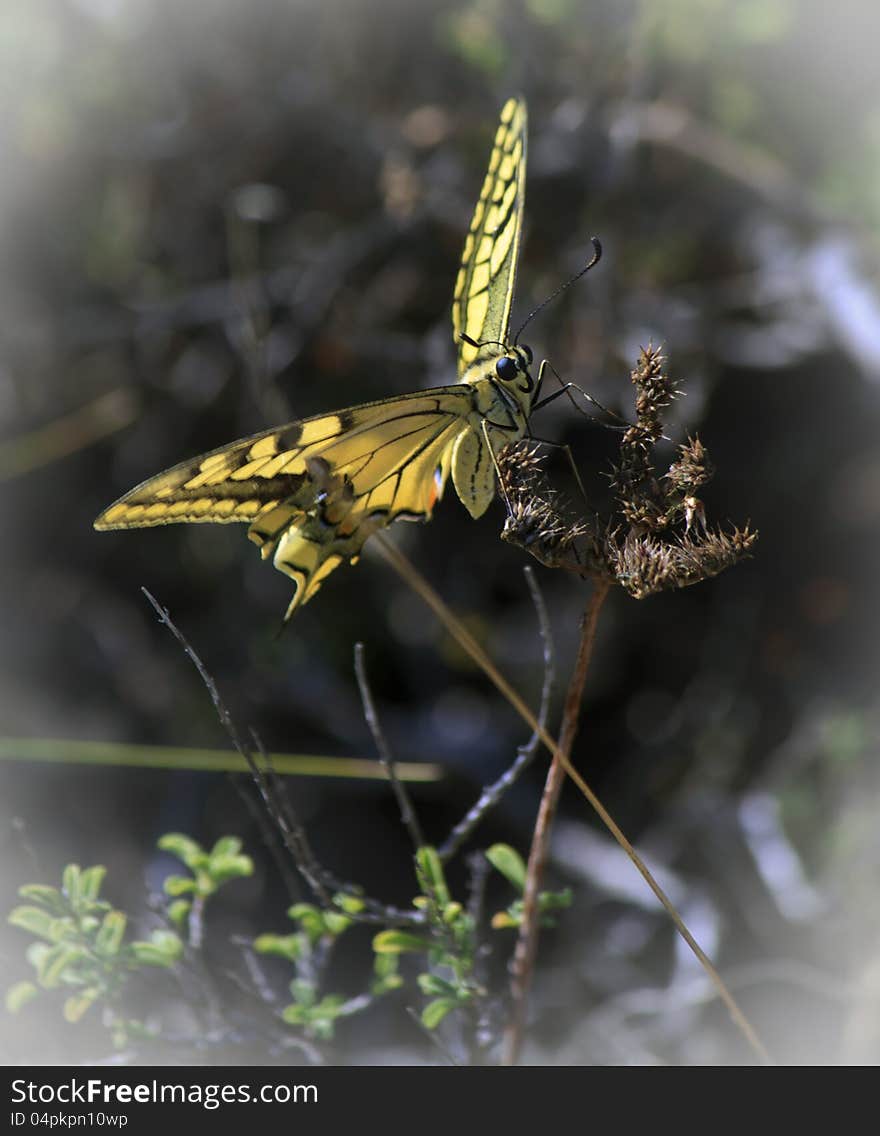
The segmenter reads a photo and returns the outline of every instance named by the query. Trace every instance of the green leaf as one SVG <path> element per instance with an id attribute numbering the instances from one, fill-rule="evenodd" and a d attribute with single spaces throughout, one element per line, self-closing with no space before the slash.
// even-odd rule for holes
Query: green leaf
<path id="1" fill-rule="evenodd" d="M 80 893 L 85 901 L 92 903 L 97 900 L 106 874 L 106 868 L 101 865 L 95 865 L 83 871 L 80 880 Z"/>
<path id="2" fill-rule="evenodd" d="M 30 944 L 25 953 L 26 959 L 35 970 L 39 971 L 44 964 L 45 955 L 52 949 L 45 942 L 34 942 Z"/>
<path id="3" fill-rule="evenodd" d="M 539 893 L 538 900 L 539 910 L 542 912 L 568 908 L 571 906 L 573 893 L 571 888 L 567 888 L 556 892 L 543 892 Z"/>
<path id="4" fill-rule="evenodd" d="M 434 967 L 446 967 L 454 971 L 461 967 L 464 961 L 460 957 L 455 951 L 445 950 L 435 944 L 428 957 L 429 964 Z"/>
<path id="5" fill-rule="evenodd" d="M 347 916 L 338 912 L 328 911 L 324 913 L 323 921 L 328 933 L 334 936 L 338 936 L 351 926 L 352 920 Z"/>
<path id="6" fill-rule="evenodd" d="M 178 939 L 179 948 L 175 951 L 164 945 L 157 945 L 151 942 L 143 941 L 134 941 L 129 946 L 129 950 L 133 959 L 141 965 L 165 968 L 171 967 L 182 952 L 182 945 Z"/>
<path id="7" fill-rule="evenodd" d="M 443 923 L 450 924 L 457 920 L 464 910 L 461 903 L 457 901 L 452 901 L 445 906 L 442 912 Z"/>
<path id="8" fill-rule="evenodd" d="M 458 1007 L 459 1003 L 456 998 L 438 998 L 426 1004 L 421 1015 L 421 1020 L 426 1029 L 434 1030 L 450 1012 Z"/>
<path id="9" fill-rule="evenodd" d="M 8 918 L 9 923 L 30 933 L 46 939 L 51 939 L 51 928 L 55 921 L 44 909 L 33 906 L 22 905 L 13 909 Z"/>
<path id="10" fill-rule="evenodd" d="M 298 922 L 313 944 L 325 934 L 325 926 L 322 912 L 316 906 L 306 903 L 299 903 L 292 906 L 288 909 L 288 916 Z"/>
<path id="11" fill-rule="evenodd" d="M 314 1007 L 313 1012 L 316 1015 L 332 1017 L 338 1017 L 340 1011 L 344 1005 L 346 1000 L 344 996 L 339 994 L 328 994 Z"/>
<path id="12" fill-rule="evenodd" d="M 121 946 L 125 933 L 128 918 L 122 912 L 114 910 L 108 913 L 104 918 L 95 938 L 95 948 L 100 953 L 107 956 L 117 954 Z"/>
<path id="13" fill-rule="evenodd" d="M 285 958 L 291 962 L 296 962 L 307 956 L 309 950 L 307 937 L 301 933 L 297 933 L 284 936 L 268 933 L 259 936 L 253 943 L 254 950 L 262 954 L 273 955 Z"/>
<path id="14" fill-rule="evenodd" d="M 196 881 L 190 877 L 186 877 L 178 875 L 170 875 L 164 880 L 163 889 L 168 896 L 175 897 L 195 892 L 196 888 Z"/>
<path id="15" fill-rule="evenodd" d="M 168 833 L 159 838 L 157 845 L 161 850 L 166 851 L 177 857 L 189 868 L 193 870 L 203 865 L 207 859 L 207 855 L 196 841 L 183 834 L 177 833 Z"/>
<path id="16" fill-rule="evenodd" d="M 206 872 L 212 880 L 215 887 L 231 879 L 249 876 L 253 874 L 253 862 L 249 856 L 243 855 L 212 856 L 206 867 Z"/>
<path id="17" fill-rule="evenodd" d="M 160 928 L 153 931 L 150 936 L 149 943 L 154 947 L 162 952 L 172 961 L 177 960 L 183 954 L 183 943 L 177 934 L 164 928 Z"/>
<path id="18" fill-rule="evenodd" d="M 524 891 L 526 876 L 526 865 L 519 853 L 509 845 L 499 843 L 490 847 L 485 854 L 490 863 L 520 892 Z"/>
<path id="19" fill-rule="evenodd" d="M 76 863 L 70 863 L 64 868 L 62 876 L 62 890 L 73 906 L 76 906 L 80 898 L 80 891 L 81 869 Z"/>
<path id="20" fill-rule="evenodd" d="M 200 868 L 195 871 L 194 888 L 195 894 L 202 898 L 206 898 L 212 895 L 217 889 L 219 885 L 214 879 L 206 868 Z"/>
<path id="21" fill-rule="evenodd" d="M 64 977 L 74 977 L 74 975 L 65 976 L 65 971 L 83 958 L 84 954 L 81 948 L 68 944 L 63 943 L 49 949 L 43 957 L 37 975 L 39 982 L 46 988 L 53 988 L 58 986 Z"/>
<path id="22" fill-rule="evenodd" d="M 100 996 L 100 989 L 90 988 L 71 996 L 64 1001 L 63 1012 L 65 1020 L 72 1023 L 78 1022 Z"/>
<path id="23" fill-rule="evenodd" d="M 52 942 L 56 943 L 78 938 L 78 932 L 76 920 L 69 916 L 65 916 L 52 919 L 49 929 L 49 937 Z"/>
<path id="24" fill-rule="evenodd" d="M 425 973 L 417 975 L 417 983 L 422 993 L 428 996 L 458 999 L 458 992 L 455 986 L 448 981 L 434 974 Z"/>
<path id="25" fill-rule="evenodd" d="M 182 927 L 185 923 L 191 909 L 191 904 L 188 900 L 178 899 L 171 903 L 167 909 L 168 918 L 173 922 L 175 926 Z"/>
<path id="26" fill-rule="evenodd" d="M 241 839 L 235 836 L 226 836 L 218 839 L 209 854 L 210 860 L 212 861 L 219 858 L 236 857 L 240 852 L 242 847 L 242 843 Z"/>
<path id="27" fill-rule="evenodd" d="M 308 1035 L 320 1041 L 329 1041 L 333 1039 L 334 1035 L 334 1018 L 321 1016 L 317 1018 L 310 1016 L 308 1027 Z"/>
<path id="28" fill-rule="evenodd" d="M 474 948 L 473 936 L 474 930 L 473 918 L 463 910 L 460 910 L 451 925 L 454 941 L 458 949 L 465 953 L 471 953 Z"/>
<path id="29" fill-rule="evenodd" d="M 290 919 L 295 920 L 299 920 L 307 916 L 320 914 L 318 908 L 314 905 L 303 902 L 291 905 L 287 910 L 287 914 Z"/>
<path id="30" fill-rule="evenodd" d="M 38 987 L 31 982 L 25 980 L 15 984 L 6 991 L 5 1002 L 7 1011 L 11 1013 L 17 1013 L 39 993 Z"/>
<path id="31" fill-rule="evenodd" d="M 370 988 L 371 992 L 374 996 L 380 996 L 403 986 L 404 982 L 403 978 L 397 973 L 400 956 L 396 953 L 386 953 L 384 954 L 376 954 L 374 960 L 374 973 L 376 977 Z"/>
<path id="32" fill-rule="evenodd" d="M 385 977 L 379 978 L 374 981 L 370 987 L 370 991 L 376 998 L 392 991 L 399 989 L 404 985 L 404 981 L 403 977 L 397 974 L 392 974 Z"/>
<path id="33" fill-rule="evenodd" d="M 417 875 L 419 879 L 419 883 L 425 895 L 433 899 L 442 910 L 451 900 L 443 871 L 442 864 L 436 849 L 430 846 L 424 846 L 416 852 Z"/>
<path id="34" fill-rule="evenodd" d="M 68 905 L 58 889 L 47 885 L 35 884 L 28 884 L 19 888 L 19 895 L 23 898 L 45 906 L 50 912 L 56 915 L 65 914 L 68 910 Z"/>
<path id="35" fill-rule="evenodd" d="M 540 892 L 538 898 L 538 908 L 540 915 L 540 926 L 550 928 L 556 926 L 556 921 L 549 912 L 570 907 L 572 900 L 572 894 L 571 889 L 565 889 L 559 892 Z M 517 900 L 504 912 L 498 912 L 492 918 L 491 923 L 492 929 L 501 929 L 521 926 L 523 914 L 523 900 Z"/>
<path id="36" fill-rule="evenodd" d="M 431 950 L 433 945 L 430 941 L 408 932 L 397 929 L 389 929 L 378 933 L 373 940 L 372 947 L 376 954 L 410 952 L 426 952 Z"/>
<path id="37" fill-rule="evenodd" d="M 160 927 L 152 932 L 148 941 L 137 940 L 130 943 L 127 949 L 132 959 L 139 964 L 162 967 L 170 967 L 183 955 L 183 944 L 179 936 L 174 932 Z"/>
<path id="38" fill-rule="evenodd" d="M 303 979 L 294 978 L 289 985 L 290 991 L 298 1005 L 302 1007 L 311 1008 L 315 1005 L 317 993 L 316 989 L 313 983 Z"/>
<path id="39" fill-rule="evenodd" d="M 365 902 L 360 896 L 349 894 L 351 893 L 338 892 L 333 897 L 334 903 L 345 912 L 349 914 L 354 915 L 361 913 L 365 907 Z"/>
<path id="40" fill-rule="evenodd" d="M 376 953 L 374 961 L 374 972 L 377 977 L 384 978 L 396 973 L 398 969 L 399 959 L 398 953 Z"/>

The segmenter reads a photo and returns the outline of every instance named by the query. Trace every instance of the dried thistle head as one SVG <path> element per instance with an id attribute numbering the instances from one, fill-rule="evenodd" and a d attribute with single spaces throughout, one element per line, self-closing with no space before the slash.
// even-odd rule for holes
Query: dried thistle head
<path id="1" fill-rule="evenodd" d="M 728 532 L 708 526 L 704 504 L 696 493 L 715 474 L 707 450 L 696 436 L 679 445 L 677 458 L 662 475 L 656 469 L 653 450 L 663 435 L 662 412 L 680 394 L 676 383 L 666 375 L 662 353 L 651 345 L 643 349 L 631 377 L 636 390 L 636 421 L 623 432 L 611 479 L 616 501 L 616 515 L 604 520 L 593 514 L 578 516 L 551 484 L 545 472 L 539 447 L 522 442 L 506 447 L 498 457 L 501 491 L 509 510 L 501 538 L 521 547 L 548 567 L 562 567 L 581 575 L 615 582 L 636 599 L 661 591 L 688 586 L 718 574 L 749 554 L 758 536 L 746 526 Z"/>
<path id="2" fill-rule="evenodd" d="M 614 544 L 615 555 L 614 574 L 616 582 L 634 598 L 641 599 L 661 591 L 689 586 L 718 574 L 749 553 L 758 536 L 746 526 L 743 530 L 735 529 L 730 533 L 706 530 L 698 536 L 686 535 L 670 540 L 663 540 L 652 534 L 636 534 L 632 529 L 624 540 Z"/>
<path id="3" fill-rule="evenodd" d="M 507 506 L 507 516 L 501 535 L 503 539 L 524 549 L 547 567 L 563 567 L 584 577 L 597 574 L 606 567 L 601 562 L 601 543 L 595 539 L 595 518 L 577 518 L 568 503 L 558 491 L 553 489 L 545 472 L 539 445 L 521 441 L 504 448 L 498 456 L 501 492 Z"/>

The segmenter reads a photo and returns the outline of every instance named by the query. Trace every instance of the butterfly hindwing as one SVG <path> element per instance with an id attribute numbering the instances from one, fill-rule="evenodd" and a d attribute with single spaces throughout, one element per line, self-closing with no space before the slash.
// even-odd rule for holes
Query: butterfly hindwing
<path id="1" fill-rule="evenodd" d="M 426 520 L 441 496 L 450 467 L 450 455 L 458 435 L 467 430 L 475 393 L 462 384 L 401 396 L 295 422 L 238 441 L 157 475 L 124 495 L 96 519 L 96 529 L 144 527 L 177 522 L 248 522 L 250 538 L 260 547 L 262 554 L 299 584 L 292 608 L 312 595 L 323 577 L 339 563 L 357 556 L 367 536 L 397 519 Z"/>
<path id="2" fill-rule="evenodd" d="M 460 269 L 455 286 L 452 312 L 453 332 L 458 348 L 458 371 L 462 376 L 477 357 L 477 348 L 460 337 L 464 334 L 476 342 L 506 343 L 516 272 L 524 206 L 525 186 L 527 113 L 523 99 L 509 99 L 503 108 L 486 176 L 466 240 Z"/>

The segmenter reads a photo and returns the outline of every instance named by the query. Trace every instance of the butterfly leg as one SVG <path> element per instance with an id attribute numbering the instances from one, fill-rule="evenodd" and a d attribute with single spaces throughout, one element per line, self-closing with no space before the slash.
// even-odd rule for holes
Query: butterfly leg
<path id="1" fill-rule="evenodd" d="M 628 429 L 631 425 L 614 412 L 605 407 L 596 399 L 577 384 L 564 381 L 549 361 L 545 358 L 540 365 L 536 387 L 535 400 L 532 405 L 532 413 L 545 407 L 563 395 L 567 396 L 572 405 L 579 413 L 584 414 L 583 408 L 578 405 L 573 396 L 572 392 L 577 391 L 583 398 L 605 414 L 621 423 L 620 427 L 606 424 L 606 428 L 624 430 Z M 560 389 L 549 395 L 543 399 L 539 399 L 545 374 L 548 368 L 560 384 Z"/>
<path id="2" fill-rule="evenodd" d="M 513 508 L 507 492 L 495 449 L 492 443 L 489 433 L 490 425 L 493 429 L 512 431 L 515 427 L 502 425 L 483 421 L 482 426 L 484 441 L 490 455 L 495 470 L 498 487 L 503 497 L 509 515 L 513 516 Z M 588 504 L 587 494 L 575 462 L 569 445 L 536 438 L 529 432 L 529 437 L 540 444 L 558 449 L 564 452 L 585 504 Z"/>
<path id="3" fill-rule="evenodd" d="M 529 439 L 543 446 L 551 447 L 564 453 L 585 504 L 589 504 L 585 488 L 573 457 L 571 449 L 568 444 L 560 443 L 536 437 L 530 433 Z"/>
<path id="4" fill-rule="evenodd" d="M 496 453 L 489 434 L 489 423 L 484 419 L 481 425 L 483 435 L 484 443 L 488 450 L 495 470 L 497 485 L 504 499 L 508 514 L 512 516 L 513 510 L 504 483 L 504 479 L 498 462 Z M 492 424 L 495 429 L 504 430 L 512 430 L 517 427 L 514 426 L 507 427 L 496 424 Z"/>

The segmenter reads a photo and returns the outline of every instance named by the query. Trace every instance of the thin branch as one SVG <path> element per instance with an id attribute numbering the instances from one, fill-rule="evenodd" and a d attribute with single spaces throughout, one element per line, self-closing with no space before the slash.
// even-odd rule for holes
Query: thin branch
<path id="1" fill-rule="evenodd" d="M 283 840 L 279 838 L 278 826 L 270 823 L 265 810 L 260 808 L 249 789 L 246 782 L 239 776 L 230 776 L 230 781 L 256 824 L 265 847 L 274 861 L 291 902 L 296 900 L 300 893 L 295 873 L 291 871 Z"/>
<path id="2" fill-rule="evenodd" d="M 362 701 L 365 718 L 373 738 L 380 760 L 386 771 L 399 807 L 402 822 L 407 829 L 416 849 L 422 848 L 425 843 L 417 817 L 409 796 L 397 775 L 396 764 L 378 718 L 365 668 L 363 643 L 355 643 L 354 658 L 355 671 Z"/>
<path id="3" fill-rule="evenodd" d="M 189 945 L 196 953 L 202 949 L 204 934 L 204 913 L 205 897 L 196 895 L 191 902 L 188 918 L 189 933 L 188 938 Z"/>
<path id="4" fill-rule="evenodd" d="M 258 767 L 255 778 L 267 810 L 277 826 L 298 870 L 323 907 L 336 910 L 337 905 L 333 897 L 333 892 L 357 893 L 359 889 L 352 883 L 342 880 L 323 866 L 314 854 L 307 832 L 299 820 L 284 784 L 272 766 L 271 761 L 258 736 L 252 730 L 252 737 L 264 763 L 264 768 Z M 420 926 L 425 922 L 422 913 L 402 910 L 362 895 L 367 910 L 354 913 L 346 911 L 347 916 L 354 921 L 382 926 L 407 924 Z"/>
<path id="5" fill-rule="evenodd" d="M 308 845 L 304 834 L 295 821 L 291 821 L 275 797 L 269 780 L 257 761 L 254 753 L 243 741 L 212 677 L 196 652 L 173 622 L 169 613 L 146 588 L 141 588 L 143 593 L 156 611 L 160 620 L 171 632 L 195 666 L 210 695 L 221 723 L 236 749 L 247 764 L 268 813 L 280 832 L 285 848 L 290 852 L 298 869 L 312 890 L 326 905 L 330 905 L 330 898 L 320 874 L 312 871 Z"/>
<path id="6" fill-rule="evenodd" d="M 340 882 L 322 867 L 313 854 L 305 832 L 295 815 L 277 776 L 270 766 L 264 770 L 257 761 L 252 750 L 244 744 L 210 674 L 195 651 L 173 622 L 169 613 L 146 588 L 141 588 L 158 615 L 161 623 L 168 627 L 194 665 L 208 690 L 222 724 L 233 744 L 248 766 L 267 811 L 280 832 L 284 846 L 290 854 L 298 870 L 324 907 L 335 907 L 331 892 L 337 890 L 352 891 L 351 886 Z M 353 914 L 348 912 L 349 917 L 359 922 L 384 925 L 424 925 L 424 916 L 419 912 L 405 911 L 370 900 L 365 900 L 369 910 Z M 261 748 L 257 738 L 255 748 Z"/>
<path id="7" fill-rule="evenodd" d="M 485 939 L 484 918 L 486 886 L 491 866 L 483 851 L 475 851 L 466 858 L 468 873 L 467 910 L 472 922 L 474 939 L 474 952 L 473 979 L 482 987 L 488 987 L 487 965 L 491 950 Z M 497 1035 L 493 1029 L 492 1016 L 493 1005 L 487 998 L 481 997 L 474 1000 L 472 1005 L 473 1025 L 471 1044 L 471 1064 L 486 1064 L 486 1052 L 492 1046 Z"/>
<path id="8" fill-rule="evenodd" d="M 253 755 L 242 742 L 231 716 L 221 698 L 215 682 L 197 654 L 171 619 L 169 611 L 160 604 L 145 586 L 141 591 L 155 610 L 160 622 L 167 627 L 196 668 L 211 698 L 221 723 L 230 738 L 235 748 L 253 771 L 256 765 Z"/>
<path id="9" fill-rule="evenodd" d="M 256 994 L 264 1004 L 275 1009 L 278 1003 L 278 998 L 263 969 L 261 962 L 253 948 L 251 940 L 242 936 L 234 935 L 230 941 L 239 948 L 251 983 L 251 988 L 244 987 L 250 995 Z M 235 972 L 230 972 L 231 977 Z"/>
<path id="10" fill-rule="evenodd" d="M 533 835 L 524 888 L 522 920 L 511 968 L 512 1009 L 504 1040 L 503 1065 L 515 1065 L 519 1059 L 524 1033 L 527 1002 L 536 960 L 540 925 L 539 896 L 549 855 L 552 828 L 559 797 L 565 777 L 564 759 L 569 759 L 577 730 L 586 676 L 594 645 L 598 617 L 609 590 L 610 582 L 596 581 L 593 594 L 583 620 L 581 639 L 564 706 L 559 745 L 549 768 Z"/>
<path id="11" fill-rule="evenodd" d="M 319 877 L 313 879 L 300 853 L 304 842 L 304 836 L 288 823 L 283 811 L 276 806 L 269 784 L 251 749 L 245 745 L 211 675 L 198 655 L 171 619 L 169 611 L 163 607 L 146 588 L 141 588 L 143 593 L 156 611 L 160 620 L 171 632 L 195 666 L 211 697 L 220 720 L 235 748 L 247 764 L 268 813 L 281 833 L 285 847 L 290 852 L 307 882 L 319 895 L 323 890 Z"/>
<path id="12" fill-rule="evenodd" d="M 491 785 L 484 789 L 477 801 L 455 827 L 438 851 L 441 861 L 445 862 L 453 856 L 478 825 L 487 811 L 496 805 L 503 795 L 515 782 L 533 760 L 538 750 L 541 738 L 539 730 L 534 730 L 528 742 L 518 748 L 517 757 L 509 768 Z M 546 606 L 531 566 L 527 565 L 523 570 L 538 617 L 540 635 L 543 648 L 544 671 L 540 703 L 537 720 L 541 727 L 546 728 L 548 714 L 555 678 L 555 665 L 554 646 Z"/>
<path id="13" fill-rule="evenodd" d="M 258 788 L 261 793 L 269 815 L 275 822 L 276 831 L 282 836 L 282 847 L 291 850 L 294 861 L 303 877 L 315 893 L 323 898 L 332 886 L 327 879 L 327 874 L 314 855 L 307 834 L 298 817 L 285 786 L 278 775 L 258 733 L 252 728 L 250 732 L 252 741 L 261 758 L 262 764 L 259 768 Z M 319 887 L 314 886 L 313 881 L 319 881 Z"/>

